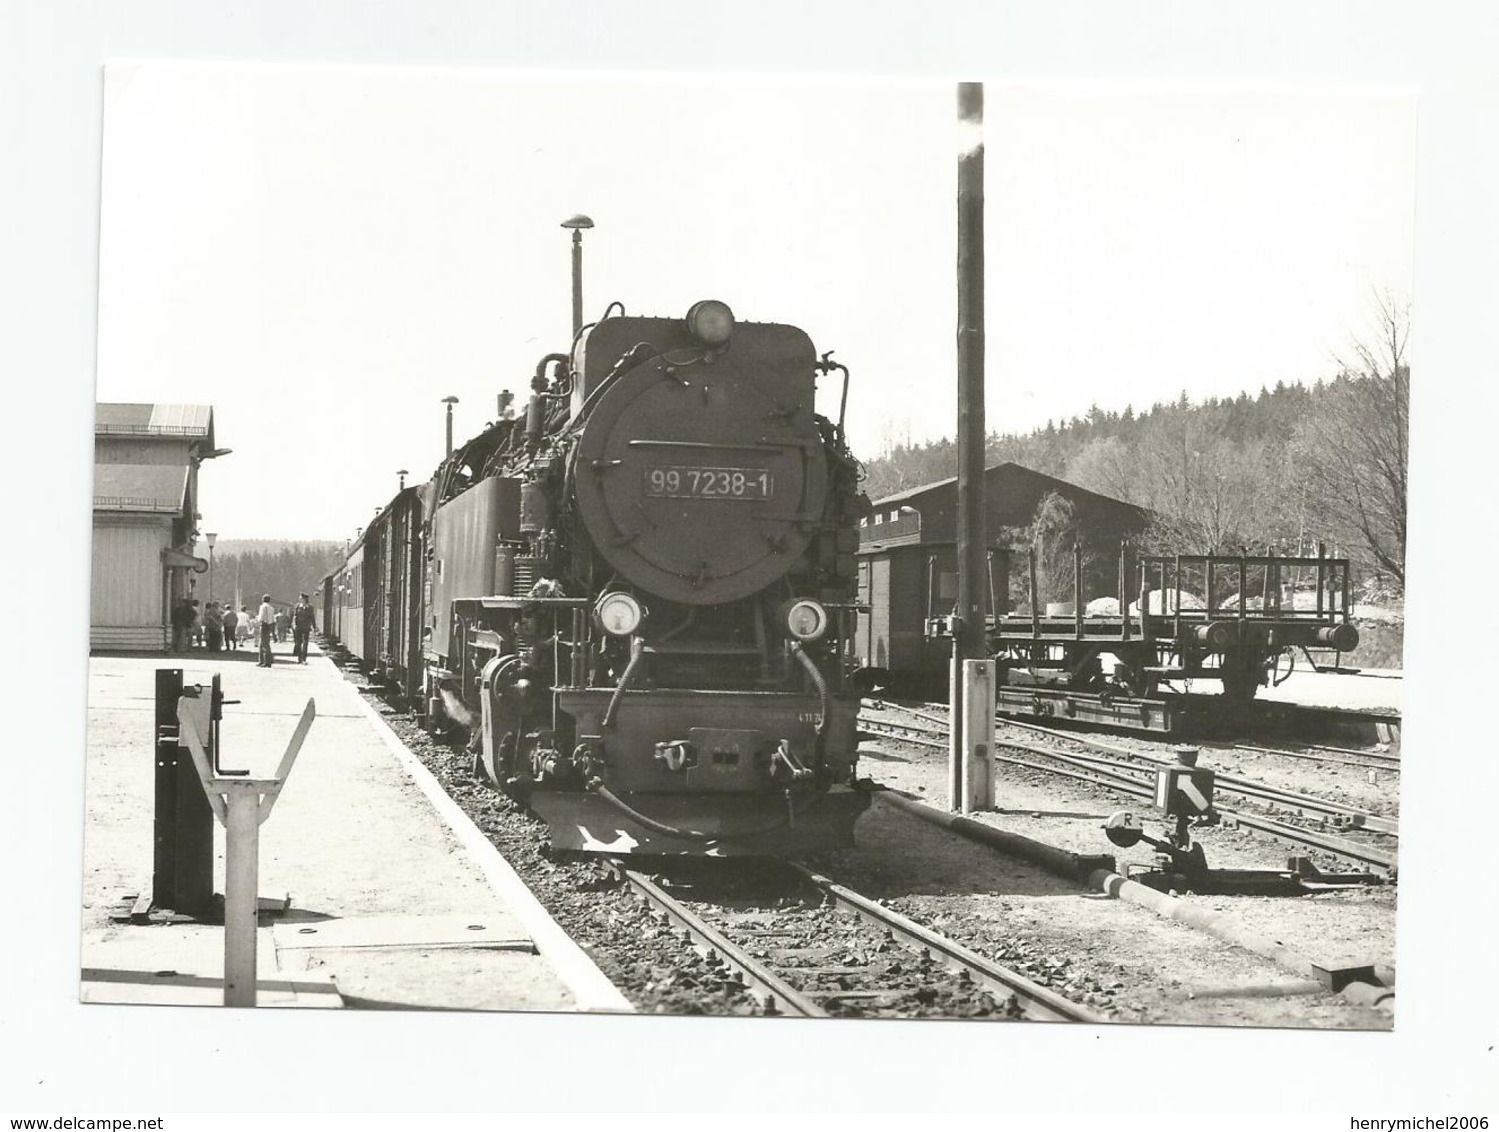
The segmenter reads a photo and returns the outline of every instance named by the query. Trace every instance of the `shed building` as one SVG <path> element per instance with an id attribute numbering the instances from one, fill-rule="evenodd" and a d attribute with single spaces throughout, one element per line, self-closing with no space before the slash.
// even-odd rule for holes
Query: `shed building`
<path id="1" fill-rule="evenodd" d="M 207 406 L 100 403 L 96 406 L 90 649 L 157 651 L 171 647 L 170 609 L 195 589 L 196 575 L 207 569 L 207 561 L 194 555 L 198 509 L 197 473 L 201 461 L 223 453 L 215 447 L 212 408 Z"/>
<path id="2" fill-rule="evenodd" d="M 952 655 L 949 640 L 925 640 L 926 619 L 951 613 L 957 596 L 957 479 L 953 477 L 884 497 L 872 503 L 872 514 L 861 521 L 859 555 L 859 601 L 871 611 L 860 615 L 856 649 L 861 664 L 899 672 L 932 671 Z M 1019 531 L 1031 527 L 1044 500 L 1055 494 L 1071 506 L 1072 527 L 1087 556 L 1088 597 L 1117 596 L 1117 558 L 1121 544 L 1143 532 L 1150 519 L 1150 511 L 1008 461 L 985 470 L 986 534 L 991 556 L 988 614 L 1012 609 L 1011 591 L 1020 605 L 1028 604 L 1027 587 L 1011 582 L 1012 550 Z"/>

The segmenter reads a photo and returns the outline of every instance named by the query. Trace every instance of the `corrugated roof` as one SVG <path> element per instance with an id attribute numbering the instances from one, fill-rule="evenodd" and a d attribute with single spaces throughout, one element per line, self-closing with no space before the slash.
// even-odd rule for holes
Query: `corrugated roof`
<path id="1" fill-rule="evenodd" d="M 900 503 L 937 488 L 956 483 L 958 477 L 954 476 L 924 484 L 882 497 L 871 502 L 876 509 L 894 503 Z M 987 472 L 995 469 L 986 469 Z"/>
<path id="2" fill-rule="evenodd" d="M 212 446 L 213 415 L 212 406 L 177 404 L 97 403 L 95 435 L 123 435 L 183 437 L 192 439 L 206 438 Z"/>
<path id="3" fill-rule="evenodd" d="M 1011 461 L 1007 461 L 985 468 L 986 485 L 993 479 L 998 478 L 1006 469 L 1014 469 L 1049 482 L 1074 494 L 1093 497 L 1119 507 L 1130 508 L 1144 515 L 1147 511 L 1139 506 L 1094 492 Z M 872 507 L 877 511 L 895 504 L 903 503 L 933 490 L 957 484 L 956 476 L 914 487 L 872 501 Z"/>
<path id="4" fill-rule="evenodd" d="M 103 510 L 169 513 L 178 513 L 184 510 L 189 469 L 183 466 L 136 464 L 100 464 L 95 467 L 94 510 Z"/>

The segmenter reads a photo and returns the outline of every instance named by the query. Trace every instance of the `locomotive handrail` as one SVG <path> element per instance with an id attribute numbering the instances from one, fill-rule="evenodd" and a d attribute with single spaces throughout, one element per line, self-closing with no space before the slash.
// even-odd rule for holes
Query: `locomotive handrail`
<path id="1" fill-rule="evenodd" d="M 1244 612 L 1246 621 L 1311 621 L 1342 617 L 1341 611 L 1325 609 L 1319 613 L 1315 609 L 1259 608 L 1247 607 Z M 1180 620 L 1187 621 L 1235 620 L 1239 615 L 1239 607 L 1221 605 L 1213 610 L 1186 608 L 1180 609 Z M 1049 616 L 1043 613 L 1038 617 L 1041 624 L 1054 623 L 1075 626 L 1075 617 L 1072 613 Z M 1116 613 L 1090 614 L 1085 616 L 1086 623 L 1111 622 L 1126 619 L 1126 614 Z M 1032 615 L 1027 612 L 1013 612 L 998 616 L 998 621 L 1032 624 Z M 1149 612 L 1152 617 L 1175 618 L 1177 611 L 1172 609 L 1163 614 L 1159 608 L 1152 608 Z M 1137 619 L 1137 610 L 1128 615 L 1128 619 Z"/>
<path id="2" fill-rule="evenodd" d="M 1211 562 L 1218 565 L 1226 564 L 1237 566 L 1241 561 L 1248 566 L 1261 566 L 1294 567 L 1298 565 L 1314 566 L 1319 560 L 1318 556 L 1281 556 L 1271 555 L 1259 556 L 1183 554 L 1181 555 L 1141 555 L 1137 562 L 1155 564 L 1175 564 L 1179 559 L 1181 563 L 1194 566 Z M 1346 558 L 1321 557 L 1320 561 L 1325 565 L 1334 565 L 1352 561 Z"/>
<path id="3" fill-rule="evenodd" d="M 785 448 L 804 447 L 804 442 L 798 441 L 781 442 L 764 440 L 752 443 L 707 442 L 660 439 L 634 439 L 627 442 L 628 447 L 670 447 L 700 450 L 737 450 L 760 451 L 766 450 L 777 451 Z"/>
<path id="4" fill-rule="evenodd" d="M 521 597 L 505 595 L 494 595 L 461 600 L 474 602 L 487 609 L 519 610 L 540 607 L 544 609 L 561 609 L 588 608 L 592 606 L 592 601 L 587 598 L 547 597 Z"/>

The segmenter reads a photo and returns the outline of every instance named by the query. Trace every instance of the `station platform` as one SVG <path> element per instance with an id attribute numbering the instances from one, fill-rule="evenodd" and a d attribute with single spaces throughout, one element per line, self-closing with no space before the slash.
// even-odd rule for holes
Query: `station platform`
<path id="1" fill-rule="evenodd" d="M 150 899 L 154 834 L 154 680 L 157 667 L 182 668 L 185 684 L 206 683 L 218 672 L 226 699 L 221 728 L 221 765 L 272 775 L 309 697 L 318 713 L 272 813 L 260 828 L 257 999 L 260 1006 L 629 1012 L 631 1005 L 544 910 L 506 862 L 330 660 L 314 651 L 306 665 L 296 665 L 288 644 L 281 644 L 271 669 L 256 667 L 254 651 L 150 656 L 97 655 L 90 658 L 80 999 L 86 1002 L 214 1006 L 223 1003 L 223 927 L 207 923 L 131 922 L 122 912 L 136 896 L 138 913 Z M 215 822 L 214 892 L 224 893 L 224 830 Z"/>

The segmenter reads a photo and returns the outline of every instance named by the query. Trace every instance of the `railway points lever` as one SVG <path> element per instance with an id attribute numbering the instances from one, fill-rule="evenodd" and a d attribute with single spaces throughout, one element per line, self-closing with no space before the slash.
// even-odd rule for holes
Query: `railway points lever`
<path id="1" fill-rule="evenodd" d="M 1115 811 L 1103 825 L 1106 838 L 1117 847 L 1128 848 L 1143 842 L 1158 850 L 1155 868 L 1128 864 L 1124 869 L 1127 878 L 1159 891 L 1189 891 L 1204 895 L 1303 895 L 1332 888 L 1383 883 L 1383 878 L 1366 872 L 1330 874 L 1321 873 L 1306 856 L 1291 857 L 1286 870 L 1237 869 L 1215 869 L 1208 866 L 1203 846 L 1191 840 L 1191 827 L 1217 824 L 1220 818 L 1213 805 L 1216 772 L 1196 765 L 1200 752 L 1196 747 L 1176 747 L 1177 763 L 1159 768 L 1156 774 L 1155 804 L 1176 823 L 1161 839 L 1148 834 L 1130 811 Z"/>
<path id="2" fill-rule="evenodd" d="M 176 707 L 181 742 L 188 747 L 202 787 L 215 816 L 226 828 L 226 843 L 224 1004 L 228 1006 L 255 1006 L 257 1002 L 257 955 L 259 826 L 267 820 L 284 785 L 316 715 L 315 702 L 309 698 L 273 777 L 251 778 L 246 770 L 224 770 L 219 767 L 219 724 L 223 699 L 219 692 L 219 677 L 215 675 L 209 694 L 200 686 L 183 690 Z"/>

